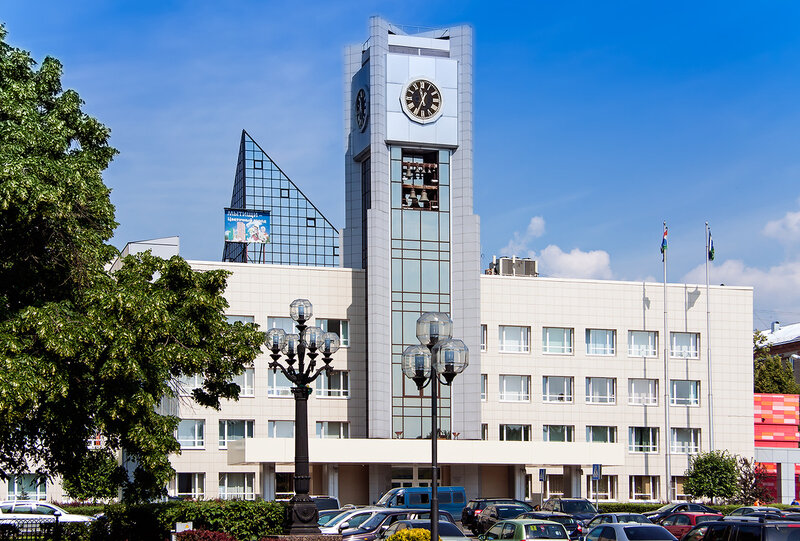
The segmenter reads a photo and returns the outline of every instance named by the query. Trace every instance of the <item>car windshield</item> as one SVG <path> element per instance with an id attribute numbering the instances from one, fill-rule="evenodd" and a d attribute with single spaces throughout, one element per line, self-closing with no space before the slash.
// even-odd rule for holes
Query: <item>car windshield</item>
<path id="1" fill-rule="evenodd" d="M 554 525 L 542 524 L 525 524 L 525 539 L 566 539 L 567 537 L 566 533 L 563 527 Z"/>
<path id="2" fill-rule="evenodd" d="M 628 514 L 624 515 L 618 515 L 618 521 L 621 522 L 637 523 L 648 524 L 652 522 L 649 519 L 643 515 L 639 514 Z"/>
<path id="3" fill-rule="evenodd" d="M 385 519 L 388 515 L 385 513 L 375 513 L 366 520 L 365 520 L 359 524 L 358 528 L 364 530 L 368 530 L 370 531 L 378 527 Z"/>
<path id="4" fill-rule="evenodd" d="M 667 504 L 663 506 L 654 511 L 657 513 L 662 513 L 672 509 L 672 508 L 676 506 L 676 504 Z"/>
<path id="5" fill-rule="evenodd" d="M 627 537 L 631 541 L 675 541 L 675 537 L 668 531 L 662 527 L 655 526 L 651 527 L 639 526 L 624 527 L 624 531 Z"/>
<path id="6" fill-rule="evenodd" d="M 576 521 L 573 517 L 569 516 L 549 516 L 545 519 L 552 521 L 568 526 L 575 525 Z"/>
<path id="7" fill-rule="evenodd" d="M 587 501 L 582 501 L 562 501 L 562 511 L 568 513 L 596 513 L 595 508 Z"/>
<path id="8" fill-rule="evenodd" d="M 503 518 L 512 518 L 517 516 L 521 514 L 527 510 L 521 506 L 497 506 L 498 517 Z"/>
<path id="9" fill-rule="evenodd" d="M 320 512 L 319 515 L 318 525 L 323 526 L 334 520 L 338 516 L 342 514 L 337 511 L 333 512 Z"/>
<path id="10" fill-rule="evenodd" d="M 705 522 L 711 521 L 715 521 L 720 519 L 720 516 L 716 515 L 701 515 L 696 517 L 696 524 L 699 524 Z"/>
<path id="11" fill-rule="evenodd" d="M 387 505 L 392 499 L 398 491 L 398 489 L 393 489 L 388 491 L 378 500 L 377 505 Z"/>

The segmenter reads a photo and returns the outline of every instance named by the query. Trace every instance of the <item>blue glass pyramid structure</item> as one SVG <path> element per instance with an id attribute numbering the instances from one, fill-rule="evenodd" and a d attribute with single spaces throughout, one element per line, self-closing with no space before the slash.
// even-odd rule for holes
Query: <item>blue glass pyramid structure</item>
<path id="1" fill-rule="evenodd" d="M 270 242 L 265 244 L 225 242 L 223 261 L 249 263 L 339 267 L 339 232 L 250 136 L 247 132 L 243 129 L 231 202 L 231 209 L 270 211 Z"/>

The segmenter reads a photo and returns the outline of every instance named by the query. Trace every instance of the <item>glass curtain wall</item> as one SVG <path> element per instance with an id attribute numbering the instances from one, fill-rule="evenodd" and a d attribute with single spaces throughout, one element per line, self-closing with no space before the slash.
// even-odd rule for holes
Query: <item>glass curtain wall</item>
<path id="1" fill-rule="evenodd" d="M 402 374 L 401 359 L 405 347 L 419 343 L 416 337 L 416 321 L 421 314 L 428 311 L 451 313 L 450 279 L 450 150 L 410 149 L 397 146 L 390 148 L 391 163 L 392 251 L 392 360 L 393 430 L 397 437 L 409 439 L 430 437 L 431 432 L 430 387 L 420 393 L 413 382 Z M 449 386 L 439 386 L 439 427 L 441 436 L 450 438 L 451 422 L 451 401 Z"/>

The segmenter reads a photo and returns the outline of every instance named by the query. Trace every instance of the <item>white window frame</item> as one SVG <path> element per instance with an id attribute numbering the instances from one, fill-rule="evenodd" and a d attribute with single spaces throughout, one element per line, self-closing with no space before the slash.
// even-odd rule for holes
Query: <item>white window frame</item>
<path id="1" fill-rule="evenodd" d="M 546 498 L 560 497 L 564 497 L 564 490 L 565 480 L 563 474 L 546 474 Z"/>
<path id="2" fill-rule="evenodd" d="M 233 378 L 233 383 L 239 385 L 240 389 L 239 397 L 255 397 L 254 380 L 254 368 L 250 367 L 245 369 L 242 373 Z"/>
<path id="3" fill-rule="evenodd" d="M 255 500 L 255 494 L 254 487 L 255 475 L 253 472 L 229 472 L 224 473 L 219 473 L 219 498 L 223 500 L 235 500 L 239 499 L 250 500 Z M 240 475 L 243 484 L 239 485 L 234 484 L 233 481 L 238 481 Z M 238 486 L 242 487 L 241 491 Z"/>
<path id="4" fill-rule="evenodd" d="M 205 419 L 181 419 L 175 433 L 175 436 L 182 449 L 204 449 Z M 182 429 L 186 432 L 191 432 L 192 436 L 190 437 L 181 436 Z"/>
<path id="5" fill-rule="evenodd" d="M 616 404 L 616 378 L 598 377 L 586 377 L 586 394 L 585 399 L 587 404 L 594 404 L 611 405 Z M 605 394 L 599 394 L 594 392 L 597 391 L 605 391 Z"/>
<path id="6" fill-rule="evenodd" d="M 671 433 L 671 452 L 675 454 L 687 454 L 691 455 L 700 453 L 701 449 L 701 430 L 698 428 L 690 428 L 672 427 L 670 431 Z"/>
<path id="7" fill-rule="evenodd" d="M 574 442 L 574 425 L 559 425 L 545 424 L 543 427 L 543 441 L 548 442 L 552 441 L 565 443 Z M 558 429 L 563 429 L 565 440 L 551 440 L 552 435 L 551 432 L 555 432 Z"/>
<path id="8" fill-rule="evenodd" d="M 614 356 L 616 353 L 616 331 L 611 329 L 586 329 L 586 354 L 592 356 Z M 599 338 L 605 338 L 601 341 L 595 342 L 593 339 L 595 336 Z"/>
<path id="9" fill-rule="evenodd" d="M 349 423 L 345 421 L 316 421 L 316 437 L 326 439 L 349 439 Z M 337 428 L 338 435 L 332 435 L 331 431 Z"/>
<path id="10" fill-rule="evenodd" d="M 32 500 L 43 501 L 47 499 L 47 480 L 37 482 L 36 475 L 31 473 L 24 474 L 15 474 L 10 476 L 8 480 L 8 500 Z"/>
<path id="11" fill-rule="evenodd" d="M 488 337 L 488 329 L 487 325 L 483 324 L 480 326 L 481 330 L 481 336 L 480 351 L 487 351 Z"/>
<path id="12" fill-rule="evenodd" d="M 295 432 L 295 428 L 294 421 L 288 420 L 269 420 L 268 423 L 268 438 L 294 438 Z M 285 431 L 288 426 L 291 426 L 291 435 L 286 435 L 278 436 L 277 434 Z"/>
<path id="13" fill-rule="evenodd" d="M 657 331 L 629 331 L 628 336 L 628 356 L 633 357 L 657 357 L 658 353 L 658 335 Z M 635 340 L 638 336 L 639 340 Z"/>
<path id="14" fill-rule="evenodd" d="M 586 475 L 587 497 L 590 500 L 597 500 L 610 502 L 617 501 L 617 497 L 618 475 L 602 475 L 599 481 L 592 481 L 592 475 Z M 597 486 L 597 493 L 595 493 L 595 486 Z"/>
<path id="15" fill-rule="evenodd" d="M 267 330 L 275 328 L 280 328 L 284 330 L 288 334 L 297 334 L 296 322 L 290 317 L 280 316 L 282 317 L 267 317 Z"/>
<path id="16" fill-rule="evenodd" d="M 630 378 L 628 381 L 628 404 L 632 405 L 658 406 L 658 380 L 647 378 Z M 647 385 L 648 389 L 648 393 L 643 393 L 636 390 L 635 387 L 638 387 Z"/>
<path id="17" fill-rule="evenodd" d="M 499 400 L 502 402 L 530 402 L 530 376 L 522 375 L 499 375 Z"/>
<path id="18" fill-rule="evenodd" d="M 340 347 L 349 347 L 349 320 L 345 319 L 339 319 L 333 318 L 321 319 L 317 318 L 317 324 L 324 332 L 334 332 L 339 336 L 340 342 Z M 337 322 L 339 327 L 339 333 L 335 329 L 332 331 L 330 330 L 330 322 Z"/>
<path id="19" fill-rule="evenodd" d="M 670 385 L 670 405 L 675 406 L 681 406 L 700 407 L 700 380 L 671 380 Z M 687 396 L 678 396 L 678 390 L 679 386 L 687 385 L 688 383 L 689 392 Z"/>
<path id="20" fill-rule="evenodd" d="M 488 399 L 488 374 L 481 374 L 481 401 L 486 402 Z"/>
<path id="21" fill-rule="evenodd" d="M 531 441 L 531 425 L 527 424 L 519 424 L 508 423 L 504 424 L 499 424 L 499 437 L 500 441 Z M 507 438 L 509 429 L 515 429 L 518 428 L 521 430 L 522 440 L 510 440 Z"/>
<path id="22" fill-rule="evenodd" d="M 572 328 L 554 327 L 542 327 L 542 354 L 573 354 L 574 348 L 574 333 Z M 559 345 L 551 344 L 551 330 L 555 335 L 555 331 L 560 331 L 563 336 L 563 342 Z"/>
<path id="23" fill-rule="evenodd" d="M 318 398 L 329 399 L 347 399 L 350 397 L 349 388 L 349 372 L 342 370 L 333 370 L 330 376 L 323 372 L 317 379 L 315 385 L 315 391 Z"/>
<path id="24" fill-rule="evenodd" d="M 672 482 L 671 487 L 672 493 L 672 497 L 671 501 L 690 501 L 694 498 L 692 495 L 686 494 L 682 491 L 685 484 L 686 478 L 685 476 L 672 476 Z M 678 488 L 680 487 L 681 491 L 679 493 Z"/>
<path id="25" fill-rule="evenodd" d="M 629 435 L 628 450 L 630 453 L 645 454 L 657 454 L 659 451 L 659 427 L 633 427 L 629 427 Z M 637 443 L 637 432 L 643 435 L 648 434 L 647 442 Z"/>
<path id="26" fill-rule="evenodd" d="M 631 475 L 629 478 L 629 485 L 630 489 L 629 496 L 629 501 L 635 501 L 658 502 L 660 498 L 660 477 L 656 475 Z M 637 481 L 644 481 L 645 479 L 649 479 L 649 492 L 637 492 L 636 488 Z"/>
<path id="27" fill-rule="evenodd" d="M 202 388 L 204 381 L 202 374 L 196 374 L 187 376 L 185 375 L 175 379 L 175 384 L 176 390 L 179 396 L 192 396 L 192 391 L 196 388 Z"/>
<path id="28" fill-rule="evenodd" d="M 292 383 L 280 369 L 276 370 L 268 370 L 268 378 L 267 397 L 288 398 L 292 397 L 291 389 L 294 385 Z"/>
<path id="29" fill-rule="evenodd" d="M 699 359 L 699 333 L 683 332 L 670 332 L 670 358 Z M 682 339 L 688 339 L 688 344 L 679 343 L 679 339 L 683 343 Z"/>
<path id="30" fill-rule="evenodd" d="M 489 439 L 489 435 L 488 424 L 486 423 L 482 423 L 481 426 L 481 440 L 485 441 Z"/>
<path id="31" fill-rule="evenodd" d="M 586 425 L 586 442 L 591 443 L 617 443 L 617 426 Z M 595 439 L 594 434 L 595 430 L 599 433 L 605 432 L 606 436 L 605 441 Z"/>
<path id="32" fill-rule="evenodd" d="M 256 322 L 254 316 L 250 315 L 227 315 L 226 313 L 225 318 L 228 323 L 232 324 L 236 322 L 240 322 L 244 324 Z"/>
<path id="33" fill-rule="evenodd" d="M 499 343 L 499 351 L 503 353 L 530 353 L 530 327 L 524 326 L 501 325 L 498 329 Z M 519 343 L 510 344 L 506 342 L 506 329 L 518 329 L 520 334 L 519 339 Z"/>
<path id="34" fill-rule="evenodd" d="M 189 498 L 199 500 L 205 498 L 205 473 L 195 472 L 177 472 L 173 478 L 172 496 L 183 498 Z M 182 475 L 187 481 L 188 479 L 190 487 L 189 491 L 180 491 L 181 484 L 180 479 Z"/>
<path id="35" fill-rule="evenodd" d="M 241 439 L 250 439 L 254 437 L 254 420 L 226 419 L 222 419 L 218 421 L 219 433 L 219 449 L 227 449 L 228 443 Z M 244 435 L 243 437 L 236 437 L 231 434 L 230 433 L 234 425 L 242 423 Z"/>
<path id="36" fill-rule="evenodd" d="M 573 403 L 574 393 L 574 386 L 573 377 L 569 376 L 543 376 L 543 402 L 554 403 Z M 563 381 L 564 392 L 559 391 L 555 392 L 551 392 L 551 386 L 560 380 Z"/>

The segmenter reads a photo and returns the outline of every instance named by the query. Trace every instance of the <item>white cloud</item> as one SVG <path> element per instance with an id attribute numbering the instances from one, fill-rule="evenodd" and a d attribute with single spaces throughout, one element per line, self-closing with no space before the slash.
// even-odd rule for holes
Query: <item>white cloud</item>
<path id="1" fill-rule="evenodd" d="M 524 234 L 515 231 L 512 238 L 506 246 L 501 249 L 500 253 L 504 255 L 513 256 L 515 255 L 523 257 L 532 252 L 530 251 L 529 244 L 533 239 L 541 237 L 545 231 L 545 220 L 540 216 L 534 216 L 531 219 Z"/>
<path id="2" fill-rule="evenodd" d="M 610 266 L 610 256 L 606 251 L 600 250 L 585 251 L 575 248 L 568 252 L 564 252 L 556 245 L 549 245 L 539 253 L 539 267 L 540 273 L 547 276 L 571 278 L 582 278 L 611 279 L 613 275 Z"/>
<path id="3" fill-rule="evenodd" d="M 782 242 L 789 243 L 800 241 L 800 211 L 796 212 L 788 211 L 782 218 L 768 222 L 764 227 L 762 232 L 765 236 L 775 238 Z"/>

